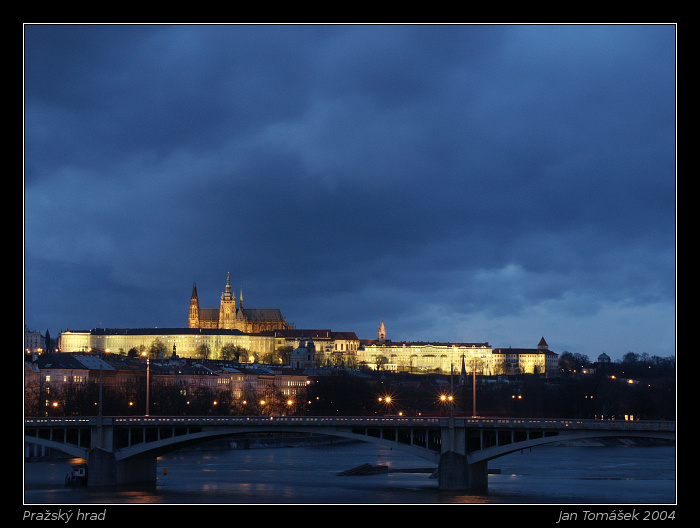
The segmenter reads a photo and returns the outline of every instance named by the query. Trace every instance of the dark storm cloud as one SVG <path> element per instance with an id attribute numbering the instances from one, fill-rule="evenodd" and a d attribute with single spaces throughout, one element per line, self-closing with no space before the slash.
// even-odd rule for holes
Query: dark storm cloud
<path id="1" fill-rule="evenodd" d="M 30 327 L 55 333 L 65 327 L 184 325 L 192 281 L 196 281 L 203 306 L 216 306 L 229 270 L 235 289 L 242 287 L 249 306 L 278 307 L 299 326 L 354 330 L 362 338 L 372 338 L 382 317 L 393 339 L 488 341 L 495 346 L 534 346 L 543 333 L 553 349 L 618 356 L 628 351 L 674 354 L 675 275 L 675 27 L 662 25 L 622 26 L 29 26 L 25 27 L 25 320 Z"/>

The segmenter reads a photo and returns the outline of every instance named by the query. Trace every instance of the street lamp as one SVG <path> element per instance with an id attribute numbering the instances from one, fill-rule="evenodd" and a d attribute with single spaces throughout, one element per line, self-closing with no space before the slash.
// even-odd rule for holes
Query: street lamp
<path id="1" fill-rule="evenodd" d="M 474 351 L 472 351 L 473 365 L 473 378 L 472 382 L 473 388 L 473 417 L 476 417 L 476 355 Z"/>
<path id="2" fill-rule="evenodd" d="M 98 425 L 100 428 L 102 424 L 102 420 L 103 402 L 102 400 L 103 396 L 103 375 L 102 354 L 102 350 L 100 350 L 99 359 L 99 383 L 98 406 Z"/>
<path id="3" fill-rule="evenodd" d="M 150 404 L 149 406 L 150 390 L 150 359 L 145 351 L 141 354 L 146 357 L 147 372 L 146 383 L 146 409 L 145 416 L 149 416 L 149 410 Z"/>
<path id="4" fill-rule="evenodd" d="M 386 395 L 378 397 L 378 402 L 380 406 L 381 406 L 384 413 L 387 414 L 391 411 L 392 403 L 392 396 L 388 394 L 386 394 Z"/>

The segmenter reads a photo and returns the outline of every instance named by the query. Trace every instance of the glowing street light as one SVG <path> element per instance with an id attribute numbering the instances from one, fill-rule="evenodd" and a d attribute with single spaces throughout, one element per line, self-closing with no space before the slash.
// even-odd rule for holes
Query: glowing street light
<path id="1" fill-rule="evenodd" d="M 145 351 L 141 354 L 146 357 L 147 372 L 146 383 L 146 409 L 145 416 L 149 416 L 149 410 L 150 404 L 149 406 L 150 390 L 150 359 Z"/>
<path id="2" fill-rule="evenodd" d="M 391 395 L 384 395 L 386 396 L 382 396 L 378 397 L 378 400 L 379 404 L 384 406 L 385 408 L 385 412 L 389 411 L 392 404 L 392 399 Z"/>

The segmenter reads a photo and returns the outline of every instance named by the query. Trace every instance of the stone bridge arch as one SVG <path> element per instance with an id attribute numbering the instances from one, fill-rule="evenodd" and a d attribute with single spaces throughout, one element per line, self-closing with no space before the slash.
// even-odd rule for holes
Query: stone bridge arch
<path id="1" fill-rule="evenodd" d="M 574 431 L 555 436 L 546 436 L 519 441 L 501 445 L 486 447 L 467 454 L 467 461 L 471 464 L 486 462 L 508 454 L 539 446 L 560 442 L 597 439 L 604 438 L 651 438 L 669 440 L 675 440 L 675 434 L 666 432 L 656 432 L 604 431 Z"/>
<path id="2" fill-rule="evenodd" d="M 357 432 L 350 429 L 331 427 L 324 427 L 314 428 L 312 432 L 306 427 L 270 425 L 271 426 L 257 425 L 244 427 L 239 426 L 203 428 L 201 431 L 191 432 L 184 435 L 176 436 L 145 442 L 141 442 L 114 450 L 115 459 L 119 461 L 135 457 L 142 457 L 148 455 L 157 457 L 180 448 L 217 439 L 238 437 L 253 433 L 293 433 L 325 435 L 331 437 L 344 438 L 379 445 L 411 454 L 434 463 L 439 462 L 440 450 L 436 449 L 399 442 L 396 437 L 390 438 L 381 435 L 377 436 L 363 432 Z"/>
<path id="3" fill-rule="evenodd" d="M 59 451 L 76 458 L 87 460 L 89 449 L 76 445 L 58 441 L 45 439 L 37 437 L 25 436 L 25 443 L 48 448 Z"/>

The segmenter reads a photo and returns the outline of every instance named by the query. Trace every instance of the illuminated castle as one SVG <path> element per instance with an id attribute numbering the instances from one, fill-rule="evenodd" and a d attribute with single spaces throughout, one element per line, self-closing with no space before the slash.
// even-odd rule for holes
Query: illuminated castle
<path id="1" fill-rule="evenodd" d="M 230 329 L 239 330 L 245 333 L 256 333 L 265 331 L 295 328 L 286 322 L 279 309 L 252 309 L 243 307 L 243 297 L 241 292 L 237 306 L 236 299 L 231 290 L 230 275 L 227 275 L 226 289 L 222 294 L 219 309 L 200 308 L 195 283 L 193 287 L 190 303 L 188 324 L 188 328 Z"/>

